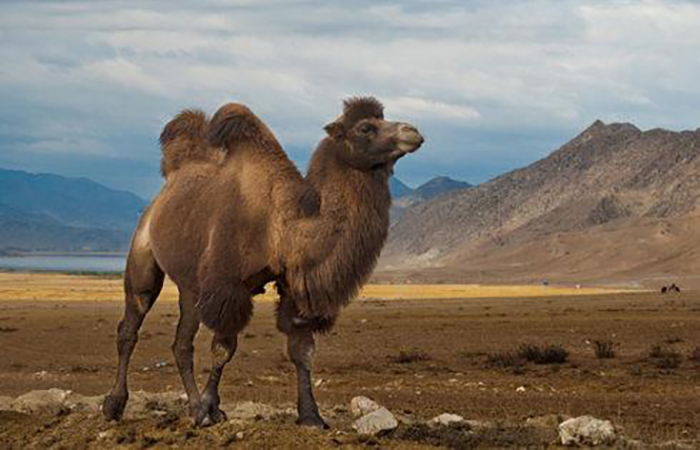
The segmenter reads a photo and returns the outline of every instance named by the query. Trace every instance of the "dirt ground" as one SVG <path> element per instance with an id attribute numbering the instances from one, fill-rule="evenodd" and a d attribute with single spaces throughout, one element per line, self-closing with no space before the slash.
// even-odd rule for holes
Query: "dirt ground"
<path id="1" fill-rule="evenodd" d="M 362 299 L 346 309 L 332 333 L 317 338 L 315 373 L 317 399 L 325 412 L 346 404 L 356 395 L 368 396 L 401 416 L 423 420 L 448 411 L 472 419 L 502 422 L 504 433 L 517 433 L 508 427 L 531 417 L 552 414 L 575 416 L 587 414 L 612 421 L 628 437 L 648 443 L 700 439 L 700 357 L 690 355 L 700 344 L 700 295 L 694 291 L 671 295 L 619 292 L 607 294 L 484 298 Z M 49 300 L 27 298 L 13 299 L 9 287 L 0 302 L 0 396 L 16 396 L 32 390 L 62 388 L 88 395 L 104 394 L 111 388 L 116 361 L 116 325 L 122 313 L 122 302 L 111 300 L 61 300 L 60 294 Z M 96 432 L 108 430 L 128 438 L 111 442 L 130 447 L 237 444 L 252 448 L 319 448 L 376 446 L 400 448 L 460 445 L 405 430 L 392 436 L 364 439 L 352 434 L 344 418 L 329 417 L 332 431 L 299 430 L 291 417 L 248 424 L 239 443 L 234 434 L 242 429 L 229 423 L 205 430 L 193 429 L 184 412 L 163 425 L 163 417 L 107 424 L 97 415 L 70 414 L 53 417 L 0 413 L 0 447 L 50 446 L 76 448 L 94 444 Z M 222 386 L 222 402 L 254 401 L 274 405 L 292 405 L 296 394 L 293 368 L 284 355 L 284 340 L 274 327 L 274 301 L 258 301 L 252 323 L 240 337 L 238 353 L 226 371 Z M 167 299 L 157 303 L 145 321 L 131 366 L 130 389 L 155 392 L 182 390 L 170 348 L 178 315 L 176 302 Z M 515 349 L 524 343 L 561 345 L 571 353 L 566 364 L 497 365 L 488 356 Z M 200 384 L 207 379 L 209 332 L 202 328 L 196 342 L 196 368 Z M 597 360 L 591 345 L 596 340 L 614 341 L 616 358 Z M 648 355 L 653 344 L 680 355 L 678 368 Z M 463 446 L 504 446 L 529 443 L 501 436 Z M 86 283 L 99 283 L 101 279 L 87 278 Z"/>

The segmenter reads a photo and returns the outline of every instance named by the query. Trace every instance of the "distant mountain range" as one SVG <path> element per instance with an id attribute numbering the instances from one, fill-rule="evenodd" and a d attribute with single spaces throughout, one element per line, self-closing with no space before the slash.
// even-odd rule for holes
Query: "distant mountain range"
<path id="1" fill-rule="evenodd" d="M 85 178 L 71 178 L 50 174 L 33 174 L 21 171 L 0 169 L 0 251 L 126 251 L 140 213 L 147 204 L 145 200 L 129 192 L 113 190 Z M 405 206 L 419 203 L 455 189 L 470 186 L 444 177 L 437 177 L 414 190 L 394 177 L 390 181 L 392 196 L 396 199 L 393 214 L 396 218 Z"/>
<path id="2" fill-rule="evenodd" d="M 675 132 L 658 129 L 643 131 L 630 124 L 607 124 L 597 121 L 578 136 L 545 158 L 524 168 L 512 171 L 473 188 L 456 190 L 433 199 L 409 206 L 392 228 L 380 267 L 384 271 L 396 271 L 406 277 L 468 281 L 505 281 L 553 279 L 574 281 L 607 279 L 619 280 L 700 274 L 700 130 Z"/>
<path id="3" fill-rule="evenodd" d="M 129 192 L 113 190 L 85 178 L 69 178 L 51 174 L 32 174 L 20 171 L 0 169 L 0 249 L 10 249 L 26 251 L 123 251 L 127 249 L 131 233 L 137 222 L 139 214 L 148 202 Z"/>
<path id="4" fill-rule="evenodd" d="M 397 221 L 408 207 L 427 201 L 453 191 L 473 187 L 468 183 L 451 179 L 450 177 L 440 176 L 434 178 L 414 189 L 411 188 L 395 177 L 390 178 L 390 189 L 393 201 L 392 200 L 391 220 L 393 224 Z"/>

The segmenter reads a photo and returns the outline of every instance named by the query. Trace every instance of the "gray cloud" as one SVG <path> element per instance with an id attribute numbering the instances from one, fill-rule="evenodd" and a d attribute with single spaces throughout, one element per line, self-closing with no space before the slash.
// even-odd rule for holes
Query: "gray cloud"
<path id="1" fill-rule="evenodd" d="M 294 159 L 303 164 L 322 133 L 321 126 L 338 115 L 341 98 L 356 94 L 374 94 L 385 102 L 389 116 L 411 120 L 430 138 L 424 150 L 400 163 L 396 173 L 414 184 L 440 173 L 477 182 L 542 156 L 597 118 L 609 121 L 632 121 L 644 127 L 697 128 L 700 90 L 695 80 L 700 68 L 696 53 L 700 39 L 700 7 L 695 2 L 650 0 L 605 1 L 541 0 L 360 2 L 296 1 L 96 1 L 78 0 L 66 2 L 5 1 L 0 4 L 0 81 L 0 162 L 6 166 L 71 174 L 85 167 L 96 180 L 151 196 L 158 184 L 156 136 L 167 119 L 183 107 L 198 106 L 211 111 L 230 99 L 247 103 L 272 127 Z"/>

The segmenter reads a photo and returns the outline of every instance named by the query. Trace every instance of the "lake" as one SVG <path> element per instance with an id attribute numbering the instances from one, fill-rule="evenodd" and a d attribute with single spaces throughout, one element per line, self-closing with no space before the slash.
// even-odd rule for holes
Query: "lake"
<path id="1" fill-rule="evenodd" d="M 125 266 L 125 256 L 67 255 L 32 255 L 30 256 L 0 256 L 0 269 L 23 270 L 56 271 L 83 271 L 106 272 L 120 272 L 124 270 Z"/>

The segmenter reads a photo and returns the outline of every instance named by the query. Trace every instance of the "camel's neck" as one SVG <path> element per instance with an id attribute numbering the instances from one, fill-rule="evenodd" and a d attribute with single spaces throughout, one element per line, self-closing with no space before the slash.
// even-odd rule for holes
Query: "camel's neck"
<path id="1" fill-rule="evenodd" d="M 327 142 L 319 147 L 311 162 L 306 181 L 320 197 L 320 211 L 314 221 L 312 237 L 308 254 L 313 264 L 303 275 L 303 286 L 297 288 L 306 292 L 297 292 L 297 303 L 301 312 L 306 315 L 332 316 L 354 296 L 370 275 L 376 263 L 387 236 L 391 201 L 388 184 L 388 170 L 379 168 L 369 172 L 351 168 L 337 158 Z"/>

